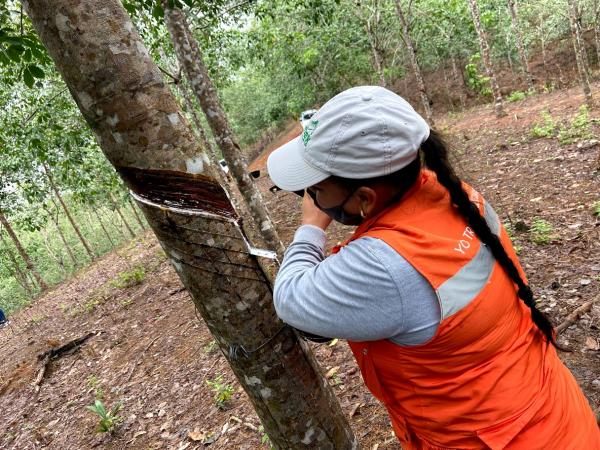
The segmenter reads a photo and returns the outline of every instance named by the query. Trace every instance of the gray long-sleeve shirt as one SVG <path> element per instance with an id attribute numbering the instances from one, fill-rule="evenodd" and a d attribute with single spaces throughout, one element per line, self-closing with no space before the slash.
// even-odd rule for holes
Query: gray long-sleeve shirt
<path id="1" fill-rule="evenodd" d="M 283 321 L 301 330 L 321 336 L 341 338 L 356 341 L 388 339 L 400 345 L 415 345 L 424 343 L 433 337 L 440 322 L 440 308 L 434 291 L 428 281 L 397 252 L 383 241 L 369 237 L 359 238 L 341 249 L 338 253 L 325 258 L 324 251 L 326 240 L 325 232 L 316 226 L 304 225 L 297 230 L 292 243 L 287 250 L 275 282 L 274 301 L 277 313 Z"/>

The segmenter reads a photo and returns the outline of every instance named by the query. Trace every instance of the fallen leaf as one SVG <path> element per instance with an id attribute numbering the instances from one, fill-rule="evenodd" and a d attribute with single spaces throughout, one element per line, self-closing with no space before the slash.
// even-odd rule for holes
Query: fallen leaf
<path id="1" fill-rule="evenodd" d="M 339 339 L 337 338 L 333 339 L 328 345 L 328 346 L 332 347 L 336 345 L 339 341 Z"/>
<path id="2" fill-rule="evenodd" d="M 330 378 L 336 374 L 340 368 L 339 366 L 334 366 L 336 367 L 331 368 L 325 375 L 326 378 Z"/>
<path id="3" fill-rule="evenodd" d="M 355 403 L 350 412 L 350 417 L 353 417 L 361 406 L 364 406 L 364 404 L 359 402 L 360 403 Z"/>
<path id="4" fill-rule="evenodd" d="M 204 439 L 206 433 L 204 432 L 202 432 L 196 429 L 194 429 L 194 430 L 188 433 L 188 438 L 192 440 L 193 441 L 200 441 Z"/>
<path id="5" fill-rule="evenodd" d="M 593 338 L 589 336 L 588 336 L 585 341 L 585 347 L 591 350 L 600 350 L 600 344 Z"/>
<path id="6" fill-rule="evenodd" d="M 592 280 L 590 279 L 580 279 L 579 281 L 580 285 L 585 286 L 591 284 Z"/>

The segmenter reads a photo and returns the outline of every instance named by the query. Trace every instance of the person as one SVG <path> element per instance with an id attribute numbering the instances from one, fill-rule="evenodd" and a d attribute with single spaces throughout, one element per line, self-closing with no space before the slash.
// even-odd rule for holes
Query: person
<path id="1" fill-rule="evenodd" d="M 473 188 L 459 179 L 448 160 L 448 150 L 442 139 L 405 100 L 383 87 L 361 86 L 344 91 L 331 99 L 312 117 L 303 134 L 271 153 L 266 166 L 273 182 L 283 190 L 307 192 L 302 201 L 302 223 L 286 253 L 275 281 L 273 298 L 277 313 L 285 323 L 311 335 L 347 339 L 368 388 L 386 407 L 402 449 L 600 449 L 600 433 L 593 412 L 573 376 L 558 358 L 553 326 L 539 310 L 509 238 L 492 206 Z M 357 227 L 349 240 L 333 249 L 333 254 L 325 258 L 326 230 L 332 220 Z"/>

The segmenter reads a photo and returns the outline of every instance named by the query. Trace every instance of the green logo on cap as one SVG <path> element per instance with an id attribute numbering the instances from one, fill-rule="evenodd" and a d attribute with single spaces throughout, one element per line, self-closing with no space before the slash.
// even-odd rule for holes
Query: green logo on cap
<path id="1" fill-rule="evenodd" d="M 318 120 L 311 120 L 306 126 L 303 133 L 302 138 L 305 147 L 307 146 L 319 122 Z"/>

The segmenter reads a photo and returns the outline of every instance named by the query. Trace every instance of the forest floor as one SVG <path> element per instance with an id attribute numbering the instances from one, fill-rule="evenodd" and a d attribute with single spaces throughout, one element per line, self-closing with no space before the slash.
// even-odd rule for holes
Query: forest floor
<path id="1" fill-rule="evenodd" d="M 204 325 L 197 317 L 192 303 L 150 231 L 140 238 L 103 257 L 13 316 L 11 325 L 0 330 L 0 448 L 13 449 L 124 449 L 228 449 L 267 449 L 258 418 Z M 508 117 L 495 119 L 490 105 L 439 118 L 437 127 L 445 132 L 454 148 L 454 159 L 461 175 L 487 197 L 506 224 L 511 225 L 514 241 L 542 309 L 558 324 L 577 307 L 600 295 L 600 219 L 592 207 L 600 198 L 600 144 L 596 139 L 600 128 L 594 120 L 600 113 L 594 109 L 585 127 L 570 125 L 583 101 L 578 89 L 536 95 L 507 105 Z M 347 344 L 340 342 L 333 346 L 312 345 L 364 449 L 398 449 L 384 408 L 365 390 Z M 573 372 L 596 412 L 600 407 L 600 298 L 592 310 L 563 332 L 558 340 L 573 351 L 560 356 Z M 258 181 L 284 242 L 288 244 L 298 223 L 298 197 L 287 192 L 270 193 L 271 182 L 264 174 Z M 121 402 L 121 422 L 114 434 L 95 433 L 99 418 L 87 408 L 98 398 L 109 407 Z M 568 130 L 579 136 L 563 146 L 557 137 L 533 139 L 531 129 L 546 108 L 555 120 L 555 132 L 563 125 L 562 141 Z M 89 333 L 95 333 L 73 351 L 50 360 L 44 373 L 38 355 Z M 294 123 L 252 166 L 263 169 L 268 152 L 301 131 Z M 351 229 L 335 225 L 330 231 L 330 246 L 347 237 Z M 233 387 L 231 398 L 220 408 L 214 400 L 216 389 Z M 600 98 L 599 86 L 595 86 L 594 94 Z"/>

